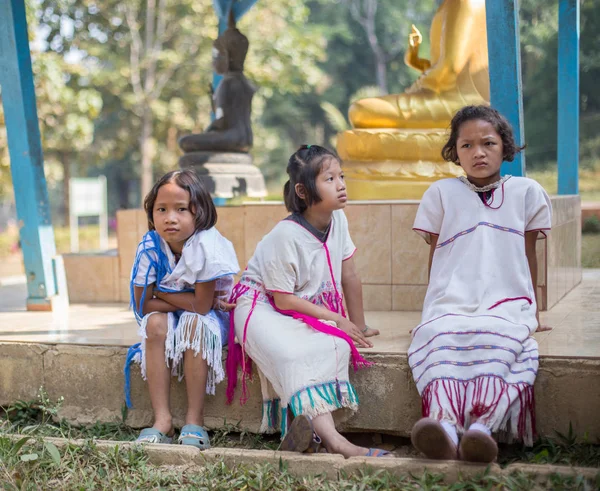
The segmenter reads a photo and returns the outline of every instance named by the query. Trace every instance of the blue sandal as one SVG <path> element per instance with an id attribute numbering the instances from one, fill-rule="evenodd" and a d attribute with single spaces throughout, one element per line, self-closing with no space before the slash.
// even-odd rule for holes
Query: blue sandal
<path id="1" fill-rule="evenodd" d="M 388 451 L 386 451 L 381 449 L 373 448 L 369 448 L 368 453 L 364 456 L 369 457 L 384 457 L 389 456 L 392 454 Z"/>
<path id="2" fill-rule="evenodd" d="M 178 444 L 193 446 L 201 450 L 205 450 L 211 447 L 208 433 L 202 426 L 190 424 L 186 424 L 181 430 L 181 432 L 178 438 Z"/>
<path id="3" fill-rule="evenodd" d="M 154 428 L 144 428 L 140 433 L 138 437 L 135 442 L 138 443 L 163 444 L 168 444 L 172 443 L 172 438 L 166 435 L 158 430 Z"/>

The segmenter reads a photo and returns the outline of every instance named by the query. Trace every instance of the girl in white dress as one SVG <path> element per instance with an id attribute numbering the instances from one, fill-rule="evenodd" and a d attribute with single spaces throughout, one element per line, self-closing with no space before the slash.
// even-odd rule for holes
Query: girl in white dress
<path id="1" fill-rule="evenodd" d="M 515 143 L 512 130 L 507 120 L 495 110 L 486 106 L 469 106 L 460 110 L 452 120 L 450 137 L 442 152 L 444 158 L 462 166 L 468 177 L 441 180 L 431 185 L 422 198 L 413 227 L 430 245 L 430 280 L 424 304 L 421 324 L 413 330 L 408 359 L 422 402 L 423 418 L 413 428 L 412 439 L 414 446 L 430 458 L 490 462 L 497 458 L 497 445 L 491 433 L 496 432 L 510 439 L 519 439 L 531 446 L 535 432 L 534 383 L 538 368 L 538 346 L 532 335 L 539 327 L 539 314 L 536 300 L 537 282 L 536 239 L 551 227 L 551 205 L 547 194 L 539 184 L 528 178 L 499 175 L 502 161 L 511 161 L 521 149 Z"/>
<path id="2" fill-rule="evenodd" d="M 233 284 L 233 276 L 240 272 L 233 245 L 214 228 L 217 218 L 216 210 L 209 194 L 193 171 L 171 171 L 158 181 L 145 199 L 149 228 L 138 247 L 131 275 L 131 296 L 142 342 L 130 348 L 126 365 L 126 400 L 130 407 L 128 380 L 129 363 L 133 360 L 141 363 L 142 378 L 147 379 L 155 419 L 153 427 L 142 431 L 137 441 L 151 443 L 170 443 L 173 430 L 169 400 L 171 376 L 185 377 L 188 405 L 185 423 L 179 437 L 179 443 L 205 449 L 210 447 L 208 434 L 203 426 L 204 393 L 215 394 L 215 385 L 223 380 L 222 349 L 227 337 L 230 304 L 225 301 L 230 295 Z"/>
<path id="3" fill-rule="evenodd" d="M 261 432 L 274 432 L 280 429 L 283 436 L 281 449 L 304 452 L 320 441 L 329 452 L 340 453 L 347 457 L 358 455 L 382 456 L 387 452 L 355 446 L 337 432 L 331 412 L 339 410 L 357 410 L 358 396 L 349 379 L 349 361 L 355 369 L 370 364 L 357 352 L 354 342 L 363 347 L 372 347 L 366 336 L 379 334 L 365 325 L 361 284 L 352 257 L 356 249 L 350 237 L 344 211 L 347 199 L 343 173 L 339 159 L 327 149 L 314 145 L 301 147 L 289 160 L 287 171 L 290 178 L 284 188 L 285 204 L 292 215 L 277 224 L 271 232 L 262 239 L 234 291 L 232 302 L 236 302 L 233 318 L 235 329 L 230 330 L 230 348 L 227 363 L 228 385 L 228 400 L 232 401 L 237 380 L 237 365 L 242 364 L 242 403 L 246 400 L 246 378 L 251 372 L 250 359 L 258 365 L 263 397 L 263 418 Z M 347 318 L 342 291 L 346 296 Z M 234 334 L 240 344 L 234 346 Z"/>

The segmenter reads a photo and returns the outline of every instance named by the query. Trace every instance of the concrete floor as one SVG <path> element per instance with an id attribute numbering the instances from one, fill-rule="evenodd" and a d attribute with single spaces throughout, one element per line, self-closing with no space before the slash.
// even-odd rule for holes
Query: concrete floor
<path id="1" fill-rule="evenodd" d="M 138 341 L 136 333 L 137 326 L 132 313 L 125 304 L 82 304 L 72 305 L 63 312 L 25 312 L 26 287 L 21 277 L 3 278 L 0 284 L 0 341 L 30 342 L 35 343 L 129 346 Z M 584 270 L 582 283 L 550 311 L 542 313 L 542 324 L 552 327 L 552 331 L 536 334 L 542 356 L 573 358 L 600 358 L 600 270 Z M 420 312 L 366 312 L 367 323 L 381 330 L 381 336 L 373 338 L 374 348 L 369 352 L 386 353 L 405 353 L 410 343 L 410 330 L 420 323 Z"/>

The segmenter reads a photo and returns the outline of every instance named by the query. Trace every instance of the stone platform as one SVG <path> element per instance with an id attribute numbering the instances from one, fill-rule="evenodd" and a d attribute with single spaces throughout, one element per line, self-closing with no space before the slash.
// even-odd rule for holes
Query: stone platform
<path id="1" fill-rule="evenodd" d="M 24 311 L 25 285 L 12 285 L 0 287 L 0 406 L 19 399 L 28 400 L 35 399 L 40 386 L 44 386 L 51 398 L 65 397 L 61 415 L 73 422 L 115 421 L 121 419 L 123 403 L 123 366 L 127 346 L 137 341 L 135 321 L 126 304 L 84 304 L 71 306 L 67 312 L 37 313 Z M 584 270 L 583 282 L 549 311 L 542 313 L 542 322 L 553 327 L 553 331 L 536 334 L 540 347 L 540 368 L 536 389 L 538 431 L 542 435 L 554 435 L 555 431 L 567 432 L 571 422 L 577 435 L 587 434 L 592 442 L 600 438 L 600 270 Z M 420 416 L 420 401 L 408 368 L 406 352 L 410 341 L 409 331 L 419 323 L 420 312 L 371 311 L 366 314 L 369 324 L 380 329 L 382 334 L 374 340 L 374 349 L 363 350 L 366 357 L 376 363 L 375 367 L 352 374 L 361 402 L 360 409 L 344 426 L 345 431 L 370 431 L 408 436 L 413 423 Z M 216 396 L 207 398 L 206 422 L 209 427 L 220 427 L 226 421 L 252 431 L 258 431 L 261 414 L 261 401 L 258 379 L 249 384 L 250 400 L 243 408 L 237 401 L 231 406 L 225 405 L 224 385 L 219 386 Z M 132 369 L 132 397 L 135 408 L 129 412 L 127 423 L 138 428 L 151 423 L 150 402 L 138 369 Z M 184 414 L 185 393 L 183 384 L 173 383 L 172 407 L 179 425 Z"/>

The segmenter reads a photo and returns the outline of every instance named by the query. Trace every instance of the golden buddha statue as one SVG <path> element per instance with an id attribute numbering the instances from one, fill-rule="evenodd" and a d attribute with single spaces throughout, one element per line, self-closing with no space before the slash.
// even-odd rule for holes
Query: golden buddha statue
<path id="1" fill-rule="evenodd" d="M 447 136 L 446 130 L 454 113 L 464 105 L 489 103 L 489 80 L 485 4 L 485 0 L 444 0 L 433 17 L 430 33 L 430 59 L 420 58 L 419 51 L 423 36 L 413 24 L 405 57 L 405 64 L 422 72 L 420 78 L 403 93 L 360 100 L 352 104 L 349 110 L 349 118 L 354 129 L 338 135 L 337 151 L 345 161 L 349 191 L 353 199 L 419 199 L 432 181 L 463 174 L 459 166 L 443 161 L 440 153 Z"/>

